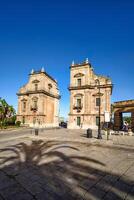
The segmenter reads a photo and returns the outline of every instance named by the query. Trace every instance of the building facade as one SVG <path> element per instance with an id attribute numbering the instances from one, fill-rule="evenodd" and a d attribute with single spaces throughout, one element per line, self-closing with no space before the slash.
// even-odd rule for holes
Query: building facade
<path id="1" fill-rule="evenodd" d="M 36 71 L 32 70 L 29 76 L 29 80 L 27 84 L 20 88 L 19 92 L 17 93 L 18 97 L 18 106 L 17 121 L 21 121 L 22 124 L 28 125 L 31 127 L 35 126 L 46 127 L 57 127 L 59 124 L 58 118 L 59 108 L 59 101 L 60 97 L 58 88 L 57 81 L 55 80 L 45 72 L 43 68 L 39 71 Z"/>
<path id="2" fill-rule="evenodd" d="M 73 129 L 82 128 L 84 129 L 89 128 L 96 129 L 98 126 L 99 120 L 104 123 L 104 113 L 107 112 L 111 113 L 111 102 L 110 100 L 112 92 L 112 83 L 110 78 L 98 75 L 95 74 L 91 65 L 88 60 L 89 59 L 85 59 L 87 60 L 80 64 L 75 64 L 73 61 L 70 67 L 70 84 L 69 88 L 70 94 L 70 110 L 69 117 L 68 128 Z"/>

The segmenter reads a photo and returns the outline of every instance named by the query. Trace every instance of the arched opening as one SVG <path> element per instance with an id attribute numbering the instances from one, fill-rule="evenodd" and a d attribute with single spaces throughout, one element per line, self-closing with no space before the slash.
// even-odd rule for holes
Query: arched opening
<path id="1" fill-rule="evenodd" d="M 134 100 L 127 100 L 129 101 L 124 101 L 116 102 L 113 104 L 114 118 L 114 129 L 116 130 L 120 130 L 125 129 L 123 128 L 127 125 L 128 128 L 132 128 L 131 129 L 134 133 Z"/>

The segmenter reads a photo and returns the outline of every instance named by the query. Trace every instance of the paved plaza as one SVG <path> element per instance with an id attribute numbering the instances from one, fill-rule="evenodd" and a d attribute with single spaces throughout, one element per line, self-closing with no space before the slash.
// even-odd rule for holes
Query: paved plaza
<path id="1" fill-rule="evenodd" d="M 0 132 L 0 200 L 78 200 L 98 200 L 102 199 L 107 200 L 115 200 L 117 199 L 134 200 L 134 136 L 120 135 L 111 135 L 109 141 L 106 140 L 106 136 L 104 134 L 102 140 L 96 140 L 96 132 L 93 133 L 94 138 L 86 138 L 86 131 L 82 130 L 69 130 L 65 129 L 41 130 L 38 136 L 35 136 L 34 131 L 29 129 L 19 130 L 21 131 Z"/>

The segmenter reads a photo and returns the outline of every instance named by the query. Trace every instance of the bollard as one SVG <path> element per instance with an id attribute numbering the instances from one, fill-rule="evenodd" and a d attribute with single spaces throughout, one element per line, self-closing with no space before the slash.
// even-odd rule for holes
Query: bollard
<path id="1" fill-rule="evenodd" d="M 91 129 L 87 129 L 87 138 L 92 138 L 92 130 Z"/>
<path id="2" fill-rule="evenodd" d="M 110 130 L 108 128 L 107 130 L 107 140 L 109 140 L 109 134 Z"/>
<path id="3" fill-rule="evenodd" d="M 107 140 L 109 140 L 109 134 L 110 130 L 109 127 L 109 123 L 107 121 Z"/>
<path id="4" fill-rule="evenodd" d="M 38 131 L 40 130 L 36 129 L 35 130 L 35 135 L 38 136 Z"/>

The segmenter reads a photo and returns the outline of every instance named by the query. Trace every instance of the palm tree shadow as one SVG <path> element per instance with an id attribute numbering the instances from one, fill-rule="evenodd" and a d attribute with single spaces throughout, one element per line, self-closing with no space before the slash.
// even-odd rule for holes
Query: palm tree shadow
<path id="1" fill-rule="evenodd" d="M 1 168 L 0 172 L 2 173 L 3 178 L 0 179 L 0 186 L 2 185 L 2 189 L 0 188 L 0 194 L 3 199 L 31 199 L 55 199 L 67 200 L 82 199 L 107 199 L 107 193 L 109 193 L 113 199 L 123 199 L 122 194 L 127 195 L 128 191 L 134 198 L 133 192 L 131 190 L 133 182 L 129 180 L 120 178 L 118 175 L 111 173 L 105 172 L 105 164 L 95 159 L 88 156 L 78 155 L 79 149 L 72 145 L 63 144 L 63 142 L 57 141 L 53 141 L 33 140 L 29 145 L 25 142 L 19 143 L 0 150 L 0 160 Z M 5 178 L 9 182 L 13 182 L 14 187 L 7 192 L 7 184 L 4 182 Z"/>

